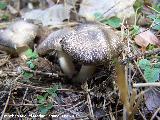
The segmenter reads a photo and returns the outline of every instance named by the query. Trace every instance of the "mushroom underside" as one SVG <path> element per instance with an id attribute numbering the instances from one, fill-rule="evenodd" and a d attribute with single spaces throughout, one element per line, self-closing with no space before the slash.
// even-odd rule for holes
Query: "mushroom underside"
<path id="1" fill-rule="evenodd" d="M 86 81 L 88 80 L 86 79 L 89 79 L 93 74 L 95 72 L 96 66 L 92 64 L 87 64 L 89 65 L 82 65 L 80 70 L 78 74 L 73 78 L 73 82 L 78 83 L 82 83 Z"/>
<path id="2" fill-rule="evenodd" d="M 91 76 L 94 72 L 96 67 L 94 64 L 88 64 L 86 65 L 82 64 L 81 68 L 77 75 L 74 77 L 72 76 L 76 73 L 75 66 L 72 61 L 73 61 L 71 57 L 69 55 L 62 51 L 57 51 L 58 56 L 58 60 L 61 68 L 64 74 L 65 74 L 71 79 L 72 77 L 72 82 L 77 83 L 82 83 L 87 80 L 87 79 L 91 77 Z"/>
<path id="3" fill-rule="evenodd" d="M 72 77 L 75 73 L 75 68 L 73 63 L 71 57 L 64 52 L 62 51 L 57 51 L 58 56 L 58 60 L 61 68 L 64 74 L 66 74 L 69 78 L 73 78 Z"/>

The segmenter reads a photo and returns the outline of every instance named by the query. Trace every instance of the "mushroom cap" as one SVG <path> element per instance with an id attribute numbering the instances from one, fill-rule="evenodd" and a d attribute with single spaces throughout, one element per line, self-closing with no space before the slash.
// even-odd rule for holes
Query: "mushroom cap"
<path id="1" fill-rule="evenodd" d="M 37 48 L 37 52 L 42 55 L 43 55 L 53 50 L 59 50 L 59 48 L 60 48 L 75 60 L 84 63 L 82 64 L 101 62 L 105 62 L 115 56 L 119 54 L 123 45 L 118 35 L 111 29 L 101 25 L 102 24 L 89 23 L 85 23 L 87 24 L 79 24 L 79 25 L 69 29 L 70 28 L 65 28 L 54 32 L 49 35 Z"/>
<path id="2" fill-rule="evenodd" d="M 69 28 L 63 28 L 65 29 L 61 29 L 53 32 L 43 41 L 39 44 L 36 50 L 37 50 L 37 51 L 40 55 L 44 55 L 51 51 L 56 50 L 62 49 L 61 48 L 60 41 L 66 36 L 71 34 L 73 31 L 73 29 Z"/>
<path id="3" fill-rule="evenodd" d="M 0 32 L 0 44 L 8 47 L 13 48 L 21 47 L 31 45 L 29 44 L 34 42 L 33 41 L 37 34 L 38 30 L 38 26 L 34 25 L 35 24 L 28 23 L 24 21 L 18 21 L 12 24 L 6 29 Z"/>
<path id="4" fill-rule="evenodd" d="M 122 49 L 123 44 L 120 40 L 119 36 L 111 29 L 106 27 L 99 24 L 88 23 L 86 24 L 80 24 L 74 28 L 75 32 L 72 32 L 72 34 L 65 36 L 61 42 L 62 48 L 62 49 L 74 59 L 80 61 L 84 64 L 90 63 L 105 62 L 118 55 Z"/>

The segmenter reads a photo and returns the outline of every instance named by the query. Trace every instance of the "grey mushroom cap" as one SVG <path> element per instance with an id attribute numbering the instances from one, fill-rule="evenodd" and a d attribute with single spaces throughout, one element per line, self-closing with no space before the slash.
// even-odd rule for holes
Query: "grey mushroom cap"
<path id="1" fill-rule="evenodd" d="M 54 32 L 49 35 L 37 48 L 37 52 L 42 55 L 43 55 L 55 50 L 57 51 L 58 59 L 61 68 L 63 72 L 71 78 L 73 77 L 73 79 L 74 82 L 82 82 L 88 79 L 94 72 L 95 68 L 95 64 L 106 62 L 112 58 L 118 55 L 121 51 L 123 47 L 123 44 L 120 39 L 118 35 L 111 29 L 104 26 L 100 24 L 88 23 L 84 23 L 86 24 L 80 24 L 70 29 L 69 28 L 65 28 Z M 79 72 L 75 77 L 72 76 L 74 76 L 75 71 L 75 67 L 72 61 L 73 59 L 78 62 L 82 64 L 81 70 Z"/>
<path id="2" fill-rule="evenodd" d="M 119 36 L 111 29 L 98 24 L 94 24 L 90 23 L 92 24 L 81 24 L 78 26 L 74 28 L 75 32 L 72 32 L 72 34 L 65 36 L 61 42 L 62 48 L 64 51 L 74 59 L 80 61 L 84 64 L 90 63 L 105 62 L 116 56 L 121 52 L 123 45 L 123 44 L 120 40 Z"/>
<path id="3" fill-rule="evenodd" d="M 62 48 L 63 51 L 73 58 L 73 59 L 83 63 L 84 64 L 100 62 L 105 62 L 106 60 L 110 60 L 112 57 L 117 56 L 120 52 L 122 48 L 123 44 L 120 40 L 119 36 L 110 28 L 105 27 L 100 24 L 88 23 L 84 23 L 86 24 L 79 24 L 79 25 L 72 28 L 65 28 L 54 32 L 49 35 L 37 48 L 37 52 L 42 55 L 43 55 L 50 52 L 51 51 L 59 49 L 59 47 Z"/>
<path id="4" fill-rule="evenodd" d="M 69 35 L 72 34 L 72 33 L 74 30 L 70 28 L 63 28 L 65 29 L 61 29 L 53 32 L 43 41 L 41 41 L 43 42 L 39 44 L 36 50 L 37 50 L 37 51 L 40 55 L 44 55 L 54 50 L 62 49 L 61 48 L 61 47 L 60 43 L 64 37 Z"/>

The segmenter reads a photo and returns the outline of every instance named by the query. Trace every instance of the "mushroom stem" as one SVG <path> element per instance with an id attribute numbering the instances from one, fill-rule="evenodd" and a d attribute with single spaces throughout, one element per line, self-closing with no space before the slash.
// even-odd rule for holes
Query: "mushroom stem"
<path id="1" fill-rule="evenodd" d="M 90 76 L 91 78 L 91 76 L 95 71 L 96 66 L 94 65 L 82 65 L 82 66 L 79 73 L 78 74 L 74 79 L 73 77 L 73 81 L 78 83 L 82 83 L 88 79 Z"/>
<path id="2" fill-rule="evenodd" d="M 28 49 L 30 49 L 30 47 L 26 45 L 27 46 L 18 47 L 17 46 L 16 51 L 21 59 L 25 61 L 27 60 L 27 58 L 26 54 L 25 54 Z"/>
<path id="3" fill-rule="evenodd" d="M 66 74 L 69 78 L 73 78 L 72 77 L 75 72 L 74 64 L 73 63 L 71 57 L 66 54 L 66 53 L 62 51 L 58 51 L 57 54 L 58 52 L 58 57 L 59 63 L 61 68 L 65 75 Z"/>

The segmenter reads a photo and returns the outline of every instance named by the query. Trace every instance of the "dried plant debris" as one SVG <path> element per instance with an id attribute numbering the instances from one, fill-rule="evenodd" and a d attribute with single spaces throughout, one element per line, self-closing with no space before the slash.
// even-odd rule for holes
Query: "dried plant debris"
<path id="1" fill-rule="evenodd" d="M 149 44 L 158 45 L 159 47 L 160 43 L 160 42 L 156 36 L 149 30 L 143 30 L 140 34 L 136 35 L 134 39 L 135 39 L 136 44 L 142 47 L 146 48 Z"/>
<path id="2" fill-rule="evenodd" d="M 79 15 L 80 15 L 87 18 L 89 20 L 93 20 L 95 15 L 98 14 L 104 15 L 104 17 L 108 17 L 108 18 L 110 17 L 117 16 L 123 19 L 123 17 L 127 18 L 135 14 L 134 13 L 133 5 L 135 1 L 135 0 L 128 1 L 122 0 L 117 0 L 119 1 L 115 0 L 110 1 L 108 0 L 99 0 L 101 1 L 93 0 L 83 0 L 81 6 L 80 4 L 80 8 Z"/>
<path id="3" fill-rule="evenodd" d="M 56 5 L 55 5 L 51 7 L 44 10 L 39 9 L 30 11 L 30 12 L 25 13 L 22 17 L 23 18 L 27 20 L 32 20 L 37 21 L 43 24 L 43 26 L 50 26 L 48 25 L 57 26 L 63 24 L 63 21 L 70 18 L 70 11 L 72 7 L 73 6 L 66 5 L 66 6 L 62 4 L 58 4 Z"/>
<path id="4" fill-rule="evenodd" d="M 69 120 L 78 119 L 87 120 L 92 119 L 96 120 L 127 119 L 131 120 L 135 119 L 140 120 L 155 119 L 159 119 L 160 101 L 159 79 L 160 69 L 160 51 L 159 47 L 160 29 L 160 0 L 132 0 L 128 1 L 124 0 L 98 0 L 100 1 L 92 0 L 1 0 L 0 3 L 0 90 L 0 120 L 7 119 L 50 119 Z M 126 63 L 121 66 L 119 61 Z"/>

